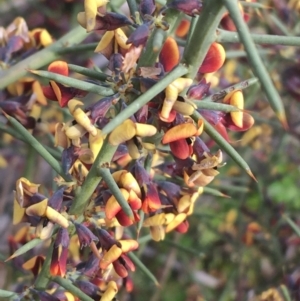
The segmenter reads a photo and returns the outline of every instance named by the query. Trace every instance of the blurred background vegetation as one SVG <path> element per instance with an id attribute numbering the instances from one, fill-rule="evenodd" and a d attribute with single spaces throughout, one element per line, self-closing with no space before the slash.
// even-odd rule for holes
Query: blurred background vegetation
<path id="1" fill-rule="evenodd" d="M 183 235 L 172 233 L 168 235 L 166 240 L 160 243 L 145 241 L 139 251 L 143 261 L 157 277 L 160 283 L 159 289 L 142 273 L 138 270 L 132 275 L 134 279 L 134 291 L 130 294 L 124 292 L 120 294 L 119 300 L 180 301 L 228 301 L 259 300 L 263 301 L 300 300 L 300 238 L 297 230 L 300 225 L 300 199 L 299 195 L 300 179 L 300 107 L 300 50 L 295 47 L 259 45 L 260 53 L 281 95 L 287 114 L 289 129 L 284 131 L 257 84 L 245 90 L 246 107 L 256 120 L 255 126 L 245 134 L 235 134 L 230 136 L 232 144 L 249 164 L 257 180 L 257 184 L 235 165 L 229 158 L 225 158 L 226 166 L 222 168 L 221 173 L 209 186 L 223 193 L 224 197 L 211 195 L 208 191 L 202 195 L 197 204 L 194 215 L 190 217 L 190 228 L 187 234 Z M 50 183 L 52 176 L 49 168 L 40 157 L 29 157 L 32 153 L 24 143 L 17 141 L 8 135 L 0 132 L 0 234 L 0 245 L 1 259 L 6 258 L 8 253 L 7 242 L 8 236 L 16 232 L 17 228 L 11 226 L 13 197 L 12 193 L 16 179 L 25 174 L 34 182 L 43 183 Z M 22 16 L 27 22 L 29 28 L 42 27 L 46 28 L 54 38 L 58 38 L 75 26 L 77 12 L 82 9 L 83 1 L 54 1 L 48 0 L 9 1 L 1 0 L 0 5 L 0 26 L 7 26 L 17 16 Z M 292 9 L 291 1 L 286 0 L 256 1 L 259 7 L 242 2 L 250 16 L 249 26 L 253 33 L 261 33 L 300 36 L 300 13 Z M 227 59 L 222 69 L 211 78 L 213 92 L 246 79 L 252 77 L 247 60 L 240 44 L 226 43 Z M 16 273 L 9 264 L 0 263 L 0 287 L 7 289 L 11 288 L 16 278 Z M 65 57 L 68 62 L 84 65 L 98 64 L 100 58 L 91 51 Z M 97 41 L 97 34 L 92 34 L 89 38 L 90 42 Z M 40 137 L 45 144 L 52 145 L 47 137 Z M 285 288 L 289 291 L 286 295 Z"/>

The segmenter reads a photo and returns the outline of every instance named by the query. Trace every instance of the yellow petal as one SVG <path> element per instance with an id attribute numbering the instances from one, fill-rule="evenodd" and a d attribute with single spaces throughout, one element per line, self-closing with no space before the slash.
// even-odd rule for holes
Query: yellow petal
<path id="1" fill-rule="evenodd" d="M 74 118 L 77 122 L 80 125 L 90 133 L 91 135 L 96 136 L 97 134 L 97 130 L 95 126 L 93 125 L 91 121 L 87 115 L 82 109 L 78 107 L 78 108 L 75 109 L 72 114 Z"/>
<path id="2" fill-rule="evenodd" d="M 105 210 L 106 218 L 110 220 L 115 217 L 118 212 L 122 209 L 120 205 L 116 199 L 114 195 L 112 195 L 108 200 L 106 203 L 105 208 Z M 129 195 L 129 194 L 127 191 L 127 200 Z"/>
<path id="3" fill-rule="evenodd" d="M 159 241 L 164 240 L 165 236 L 165 230 L 163 226 L 151 226 L 150 228 L 150 232 L 151 236 L 154 241 Z"/>
<path id="4" fill-rule="evenodd" d="M 159 213 L 161 214 L 156 214 L 152 216 L 145 219 L 143 225 L 145 227 L 158 226 L 163 225 L 167 222 L 166 221 L 165 213 Z"/>
<path id="5" fill-rule="evenodd" d="M 22 208 L 19 204 L 19 203 L 16 199 L 16 193 L 14 190 L 14 196 L 15 194 L 14 200 L 13 217 L 13 225 L 15 225 L 21 222 L 22 222 L 23 218 L 25 214 L 25 208 Z"/>
<path id="6" fill-rule="evenodd" d="M 228 93 L 223 100 L 224 103 L 228 103 L 231 105 L 235 106 L 240 109 L 244 109 L 244 100 L 242 91 L 239 90 Z M 232 120 L 235 124 L 237 126 L 241 128 L 243 127 L 243 114 L 245 114 L 241 111 L 237 112 L 230 112 L 230 113 Z"/>
<path id="7" fill-rule="evenodd" d="M 86 13 L 84 12 L 79 12 L 77 15 L 77 20 L 80 26 L 83 26 L 81 27 L 86 28 L 86 22 L 87 24 L 86 19 Z"/>
<path id="8" fill-rule="evenodd" d="M 70 145 L 69 139 L 68 138 L 64 130 L 63 129 L 65 128 L 65 124 L 63 123 L 58 123 L 55 125 L 55 129 L 54 146 L 56 147 L 60 146 L 65 149 L 66 147 L 67 149 Z"/>
<path id="9" fill-rule="evenodd" d="M 157 128 L 155 126 L 147 124 L 140 123 L 136 123 L 136 135 L 142 137 L 149 137 L 155 135 L 157 132 Z"/>
<path id="10" fill-rule="evenodd" d="M 47 198 L 42 201 L 32 205 L 27 208 L 26 209 L 26 214 L 30 216 L 37 216 L 41 217 L 45 216 L 47 207 L 48 205 L 48 200 Z"/>
<path id="11" fill-rule="evenodd" d="M 122 254 L 122 250 L 117 245 L 113 245 L 105 254 L 102 259 L 101 259 L 99 264 L 101 269 L 105 270 L 111 263 L 119 258 Z"/>
<path id="12" fill-rule="evenodd" d="M 135 124 L 132 120 L 128 119 L 127 120 L 113 130 L 109 136 L 109 143 L 112 145 L 116 146 L 129 140 L 133 138 L 136 134 L 136 128 Z"/>
<path id="13" fill-rule="evenodd" d="M 23 263 L 22 267 L 26 270 L 30 270 L 35 266 L 36 262 L 38 256 L 35 256 L 33 257 L 24 263 Z"/>
<path id="14" fill-rule="evenodd" d="M 137 146 L 133 139 L 131 139 L 127 141 L 126 144 L 128 151 L 128 152 L 130 156 L 133 160 L 139 159 L 141 155 L 140 151 Z"/>
<path id="15" fill-rule="evenodd" d="M 54 223 L 56 223 L 63 227 L 64 228 L 68 228 L 69 224 L 68 220 L 62 215 L 58 212 L 52 208 L 51 207 L 47 207 L 45 215 L 48 219 Z"/>
<path id="16" fill-rule="evenodd" d="M 23 194 L 23 192 L 31 196 L 36 193 L 38 192 L 38 187 L 39 189 L 40 184 L 31 183 L 30 181 L 23 177 L 21 177 L 21 178 L 17 180 L 16 185 L 17 195 L 18 193 Z M 21 204 L 20 204 L 21 206 L 23 205 Z"/>
<path id="17" fill-rule="evenodd" d="M 51 237 L 53 233 L 54 228 L 54 224 L 52 222 L 48 221 L 47 225 L 41 229 L 40 233 L 39 234 L 39 238 L 43 240 L 45 240 Z"/>
<path id="18" fill-rule="evenodd" d="M 175 216 L 174 220 L 168 224 L 165 230 L 166 232 L 167 233 L 173 230 L 185 220 L 187 215 L 184 213 L 179 213 L 179 214 Z"/>
<path id="19" fill-rule="evenodd" d="M 41 83 L 40 85 L 39 81 L 34 81 L 32 87 L 32 89 L 35 95 L 37 100 L 40 104 L 45 106 L 46 104 L 47 106 L 47 100 L 45 96 L 44 95 L 43 91 L 41 87 Z"/>
<path id="20" fill-rule="evenodd" d="M 102 134 L 100 129 L 97 129 L 97 133 L 96 136 L 90 135 L 89 136 L 89 146 L 92 152 L 93 152 L 94 158 L 96 158 L 101 149 L 103 144 L 104 138 Z"/>
<path id="21" fill-rule="evenodd" d="M 193 136 L 196 135 L 197 131 L 197 129 L 195 125 L 191 123 L 183 123 L 185 124 L 180 124 L 173 127 L 166 132 L 162 140 L 162 143 L 165 144 L 182 139 L 188 138 Z"/>
<path id="22" fill-rule="evenodd" d="M 123 30 L 120 28 L 119 28 L 115 30 L 115 39 L 116 39 L 119 46 L 124 49 L 129 49 L 131 45 L 132 44 L 126 44 L 128 38 L 127 37 Z"/>
<path id="23" fill-rule="evenodd" d="M 118 291 L 118 289 L 117 285 L 115 281 L 110 281 L 107 286 L 106 290 L 105 291 L 101 297 L 100 301 L 112 301 L 116 295 Z"/>
<path id="24" fill-rule="evenodd" d="M 53 40 L 51 36 L 47 30 L 46 29 L 42 29 L 41 33 L 40 34 L 40 41 L 42 45 L 42 46 L 46 47 L 53 43 Z"/>
<path id="25" fill-rule="evenodd" d="M 84 3 L 85 14 L 86 22 L 86 28 L 87 32 L 88 32 L 92 31 L 95 27 L 96 23 L 97 9 L 97 4 L 96 0 L 85 0 Z"/>
<path id="26" fill-rule="evenodd" d="M 178 78 L 169 85 L 165 90 L 165 98 L 161 112 L 160 116 L 162 120 L 168 120 L 170 112 L 172 109 L 174 104 L 177 99 L 179 94 L 186 88 L 190 86 L 192 84 L 193 80 L 188 78 Z"/>
<path id="27" fill-rule="evenodd" d="M 119 241 L 121 244 L 121 248 L 123 252 L 123 253 L 127 253 L 127 252 L 135 250 L 139 247 L 139 243 L 135 240 L 131 239 L 128 239 L 124 240 L 119 240 Z"/>
<path id="28" fill-rule="evenodd" d="M 193 114 L 195 110 L 195 108 L 191 103 L 179 101 L 175 101 L 174 106 L 173 104 L 173 109 L 177 111 L 178 113 L 189 116 Z"/>
<path id="29" fill-rule="evenodd" d="M 129 171 L 125 170 L 119 170 L 114 172 L 113 171 L 112 176 L 115 182 L 119 185 L 120 181 L 122 175 L 127 173 Z"/>
<path id="30" fill-rule="evenodd" d="M 189 78 L 179 78 L 175 80 L 174 80 L 171 85 L 177 88 L 178 92 L 179 93 L 180 93 L 185 89 L 189 87 L 193 82 L 193 80 Z"/>
<path id="31" fill-rule="evenodd" d="M 67 125 L 63 128 L 65 128 L 65 133 L 68 138 L 73 140 L 74 139 L 80 138 L 85 135 L 87 131 L 84 127 L 79 124 L 77 124 L 70 127 L 67 127 Z"/>
<path id="32" fill-rule="evenodd" d="M 124 188 L 128 191 L 133 190 L 140 199 L 141 196 L 141 190 L 139 186 L 139 185 L 134 177 L 130 172 L 126 172 L 121 174 L 119 182 L 119 186 Z"/>
<path id="33" fill-rule="evenodd" d="M 190 207 L 191 203 L 191 199 L 190 195 L 185 195 L 181 197 L 178 202 L 177 209 L 179 213 L 185 212 Z"/>
<path id="34" fill-rule="evenodd" d="M 94 52 L 100 52 L 106 48 L 107 48 L 110 43 L 111 43 L 113 38 L 114 38 L 114 31 L 106 31 L 104 35 L 103 35 Z"/>

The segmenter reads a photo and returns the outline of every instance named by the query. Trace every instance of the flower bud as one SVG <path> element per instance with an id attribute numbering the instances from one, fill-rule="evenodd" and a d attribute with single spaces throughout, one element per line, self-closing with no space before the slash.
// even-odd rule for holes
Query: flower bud
<path id="1" fill-rule="evenodd" d="M 139 11 L 142 16 L 148 15 L 152 15 L 156 9 L 155 2 L 154 0 L 141 0 L 140 3 L 139 7 Z"/>
<path id="2" fill-rule="evenodd" d="M 90 229 L 85 226 L 85 225 L 80 223 L 74 222 L 74 223 L 80 244 L 80 247 L 85 247 L 90 245 L 93 241 L 98 242 L 99 240 L 91 231 Z"/>
<path id="3" fill-rule="evenodd" d="M 204 77 L 197 85 L 193 85 L 188 89 L 187 94 L 188 98 L 191 98 L 196 100 L 200 100 L 209 92 L 210 84 L 211 83 L 206 83 L 206 81 Z"/>
<path id="4" fill-rule="evenodd" d="M 201 2 L 198 0 L 174 0 L 167 4 L 168 8 L 173 8 L 182 12 L 188 15 L 193 17 L 196 15 L 200 14 L 200 13 L 202 9 L 202 2 Z"/>

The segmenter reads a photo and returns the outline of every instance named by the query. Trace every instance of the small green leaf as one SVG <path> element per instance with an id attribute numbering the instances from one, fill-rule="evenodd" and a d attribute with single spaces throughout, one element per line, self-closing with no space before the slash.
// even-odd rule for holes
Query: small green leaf
<path id="1" fill-rule="evenodd" d="M 38 70 L 29 70 L 31 73 L 50 80 L 72 87 L 85 91 L 90 92 L 101 95 L 102 96 L 110 96 L 114 94 L 114 92 L 112 89 L 88 82 L 86 81 L 80 80 L 66 76 L 51 72 Z"/>
<path id="2" fill-rule="evenodd" d="M 196 105 L 198 109 L 205 109 L 209 110 L 222 111 L 227 113 L 230 112 L 236 112 L 241 110 L 236 107 L 236 106 L 219 103 L 213 102 L 203 101 L 199 101 L 195 100 L 197 101 L 193 101 Z"/>
<path id="3" fill-rule="evenodd" d="M 102 81 L 104 81 L 108 79 L 109 77 L 107 74 L 93 70 L 81 66 L 70 64 L 68 64 L 69 70 L 70 70 L 77 73 L 84 75 L 88 77 Z"/>
<path id="4" fill-rule="evenodd" d="M 251 34 L 251 38 L 252 38 L 254 43 L 260 44 L 273 45 L 279 45 L 296 46 L 300 46 L 300 37 L 294 36 L 269 35 L 259 34 Z M 236 43 L 240 41 L 240 39 L 236 32 L 228 31 L 220 29 L 218 29 L 217 32 L 218 34 L 217 41 L 223 43 L 229 42 L 232 43 Z"/>
<path id="5" fill-rule="evenodd" d="M 45 148 L 34 136 L 29 133 L 25 127 L 14 118 L 8 115 L 4 112 L 3 113 L 9 122 L 12 126 L 22 138 L 25 141 L 40 154 L 51 167 L 63 178 L 67 181 L 69 181 L 70 177 L 64 173 L 60 164 Z"/>
<path id="6" fill-rule="evenodd" d="M 32 249 L 44 241 L 38 238 L 36 238 L 28 242 L 24 245 L 22 246 L 16 251 L 8 258 L 4 261 L 6 262 L 25 253 Z"/>
<path id="7" fill-rule="evenodd" d="M 203 189 L 203 193 L 212 195 L 220 197 L 231 198 L 231 197 L 227 195 L 216 189 L 208 187 L 204 187 Z"/>
<path id="8" fill-rule="evenodd" d="M 300 237 L 300 229 L 298 225 L 291 219 L 287 215 L 283 214 L 282 216 L 283 220 L 285 220 L 290 226 L 299 237 Z"/>
<path id="9" fill-rule="evenodd" d="M 290 296 L 289 292 L 286 286 L 284 285 L 280 285 L 280 290 L 284 298 L 284 301 L 292 301 L 291 297 Z"/>
<path id="10" fill-rule="evenodd" d="M 223 99 L 227 94 L 233 91 L 240 90 L 242 90 L 258 82 L 258 78 L 254 77 L 231 86 L 220 91 L 205 98 L 201 100 L 201 102 L 216 101 Z"/>
<path id="11" fill-rule="evenodd" d="M 85 293 L 75 286 L 67 279 L 62 278 L 58 276 L 56 276 L 51 278 L 51 280 L 55 282 L 68 291 L 79 298 L 82 301 L 92 301 L 95 299 L 93 299 L 87 295 Z"/>
<path id="12" fill-rule="evenodd" d="M 6 298 L 10 298 L 14 296 L 15 295 L 17 294 L 14 292 L 9 291 L 0 289 L 0 297 Z"/>

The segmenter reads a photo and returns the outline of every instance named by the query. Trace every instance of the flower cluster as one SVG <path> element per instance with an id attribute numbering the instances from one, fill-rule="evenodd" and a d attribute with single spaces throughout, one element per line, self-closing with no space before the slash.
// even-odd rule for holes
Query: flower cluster
<path id="1" fill-rule="evenodd" d="M 102 37 L 94 51 L 108 58 L 108 69 L 106 82 L 92 82 L 96 85 L 111 89 L 111 95 L 101 98 L 92 104 L 85 104 L 86 92 L 79 88 L 65 85 L 51 79 L 48 86 L 39 87 L 44 97 L 57 102 L 69 119 L 55 125 L 55 146 L 63 148 L 61 159 L 63 175 L 69 177 L 69 182 L 59 176 L 54 179 L 60 187 L 49 198 L 38 192 L 39 186 L 22 177 L 17 181 L 14 205 L 14 223 L 27 222 L 37 238 L 44 240 L 51 238 L 53 249 L 50 266 L 52 276 L 70 277 L 78 288 L 95 300 L 112 301 L 119 288 L 125 286 L 128 291 L 132 289 L 130 274 L 136 269 L 128 254 L 140 246 L 133 233 L 149 230 L 154 241 L 164 240 L 166 234 L 174 230 L 180 233 L 188 231 L 188 219 L 205 187 L 219 174 L 218 169 L 223 166 L 223 154 L 221 150 L 213 150 L 202 135 L 205 128 L 203 120 L 194 118 L 194 113 L 199 113 L 229 141 L 226 130 L 245 131 L 253 125 L 253 118 L 245 111 L 242 91 L 235 90 L 223 96 L 223 104 L 234 106 L 236 110 L 227 113 L 219 111 L 197 109 L 197 103 L 210 93 L 210 83 L 205 80 L 207 74 L 217 72 L 225 62 L 225 51 L 222 45 L 216 42 L 212 43 L 198 71 L 196 78 L 180 77 L 172 81 L 164 90 L 157 94 L 144 105 L 137 104 L 137 97 L 153 87 L 178 65 L 182 52 L 174 36 L 166 38 L 156 62 L 151 66 L 140 64 L 144 49 L 155 27 L 167 32 L 169 26 L 166 17 L 169 10 L 177 10 L 191 17 L 201 13 L 203 2 L 196 0 L 172 0 L 164 7 L 160 7 L 152 0 L 141 0 L 137 14 L 131 17 L 106 10 L 107 1 L 84 0 L 84 12 L 78 13 L 78 23 L 88 31 L 101 31 Z M 82 211 L 73 213 L 72 208 L 94 167 L 100 172 L 94 178 L 98 179 L 102 168 L 108 170 L 109 176 L 91 185 L 92 190 Z M 71 78 L 67 62 L 55 61 L 48 66 L 48 72 Z M 105 127 L 119 118 L 118 114 L 136 103 L 137 109 L 134 114 L 122 120 L 107 134 Z M 99 167 L 96 162 L 105 146 L 116 151 L 110 160 Z M 49 294 L 43 291 L 43 300 L 69 300 L 59 289 Z M 183 19 L 176 32 L 177 37 L 186 37 L 190 21 Z M 44 258 L 35 256 L 33 272 L 42 264 Z M 42 299 L 41 291 L 31 291 Z M 45 33 L 41 32 L 39 38 L 42 42 Z M 38 82 L 29 82 L 36 87 Z"/>

